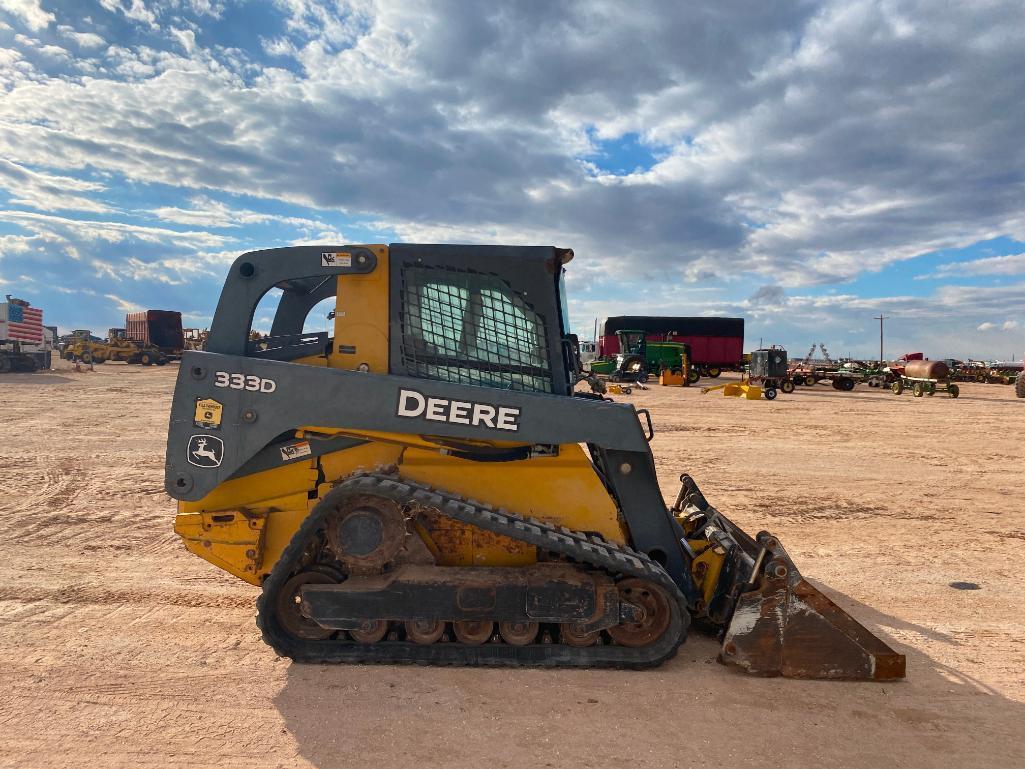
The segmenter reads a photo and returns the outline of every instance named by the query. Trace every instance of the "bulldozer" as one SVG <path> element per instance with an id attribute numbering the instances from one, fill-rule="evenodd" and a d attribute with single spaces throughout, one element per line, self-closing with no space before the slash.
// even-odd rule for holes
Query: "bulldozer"
<path id="1" fill-rule="evenodd" d="M 694 480 L 684 473 L 672 505 L 662 497 L 649 444 L 654 433 L 650 412 L 574 388 L 582 378 L 568 319 L 564 275 L 574 251 L 552 247 L 391 244 L 277 248 L 243 254 L 233 263 L 219 297 L 205 351 L 185 351 L 170 411 L 164 487 L 179 502 L 174 528 L 188 550 L 259 589 L 256 620 L 265 640 L 278 654 L 301 663 L 414 663 L 439 665 L 640 668 L 654 667 L 675 656 L 691 625 L 718 635 L 720 662 L 757 675 L 809 678 L 889 680 L 904 677 L 906 660 L 804 579 L 777 538 L 765 531 L 751 537 L 710 504 Z M 251 340 L 255 308 L 272 289 L 281 291 L 269 334 Z M 334 301 L 332 332 L 304 333 L 307 317 L 319 303 Z"/>

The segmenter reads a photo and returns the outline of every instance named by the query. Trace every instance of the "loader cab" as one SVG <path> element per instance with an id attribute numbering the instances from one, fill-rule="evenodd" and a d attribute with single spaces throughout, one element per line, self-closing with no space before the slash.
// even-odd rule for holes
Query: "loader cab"
<path id="1" fill-rule="evenodd" d="M 296 247 L 251 252 L 237 259 L 222 291 L 206 346 L 207 351 L 374 373 L 384 373 L 504 389 L 569 395 L 576 380 L 576 357 L 569 333 L 563 287 L 563 265 L 572 258 L 571 250 L 542 247 L 393 244 L 389 246 Z M 251 339 L 258 304 L 270 291 L 280 292 L 268 335 Z M 334 301 L 334 309 L 323 314 L 332 322 L 328 331 L 305 331 L 310 313 Z"/>

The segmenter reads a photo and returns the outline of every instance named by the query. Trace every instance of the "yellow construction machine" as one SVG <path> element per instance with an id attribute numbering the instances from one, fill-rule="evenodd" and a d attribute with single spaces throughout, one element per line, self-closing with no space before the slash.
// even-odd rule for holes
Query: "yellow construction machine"
<path id="1" fill-rule="evenodd" d="M 563 274 L 574 253 L 560 248 L 394 244 L 281 248 L 244 254 L 231 265 L 204 351 L 185 351 L 173 400 L 166 456 L 166 490 L 180 502 L 175 528 L 190 551 L 261 589 L 256 616 L 265 640 L 279 653 L 301 662 L 404 663 L 644 668 L 673 657 L 693 622 L 720 634 L 721 661 L 758 675 L 885 680 L 903 677 L 905 660 L 804 580 L 779 542 L 765 531 L 751 538 L 710 505 L 687 474 L 672 505 L 665 504 L 651 455 L 652 420 L 647 411 L 574 389 L 581 376 L 566 307 Z M 254 310 L 273 289 L 282 292 L 269 335 L 251 340 Z M 307 316 L 326 300 L 333 303 L 333 333 L 304 333 Z"/>
<path id="2" fill-rule="evenodd" d="M 125 329 L 111 328 L 105 341 L 100 342 L 94 341 L 88 330 L 76 330 L 62 354 L 65 359 L 74 362 L 102 364 L 108 361 L 116 361 L 147 366 L 154 365 L 165 365 L 168 361 L 167 357 L 155 346 L 126 338 Z"/>

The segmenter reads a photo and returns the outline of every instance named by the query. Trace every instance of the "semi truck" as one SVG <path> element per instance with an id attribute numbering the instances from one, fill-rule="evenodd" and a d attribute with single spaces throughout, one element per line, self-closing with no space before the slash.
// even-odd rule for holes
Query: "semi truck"
<path id="1" fill-rule="evenodd" d="M 621 351 L 617 332 L 625 330 L 642 330 L 647 340 L 653 342 L 677 342 L 689 345 L 691 367 L 705 376 L 718 377 L 723 370 L 742 369 L 743 363 L 744 319 L 723 317 L 625 316 L 607 317 L 602 324 L 599 340 L 598 356 L 602 358 L 614 358 Z"/>
<path id="2" fill-rule="evenodd" d="M 181 312 L 162 310 L 147 310 L 127 314 L 125 326 L 127 338 L 147 346 L 156 347 L 168 359 L 180 358 L 185 345 L 181 316 Z"/>
<path id="3" fill-rule="evenodd" d="M 33 372 L 50 367 L 50 351 L 47 342 L 47 332 L 43 325 L 43 310 L 31 307 L 29 302 L 6 295 L 6 301 L 0 304 L 0 374 L 14 371 Z"/>

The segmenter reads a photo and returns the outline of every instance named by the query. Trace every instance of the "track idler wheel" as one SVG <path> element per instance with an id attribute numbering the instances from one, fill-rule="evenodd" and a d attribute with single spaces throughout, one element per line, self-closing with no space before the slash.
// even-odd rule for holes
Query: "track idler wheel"
<path id="1" fill-rule="evenodd" d="M 499 623 L 499 631 L 503 640 L 510 645 L 519 646 L 525 646 L 533 643 L 537 636 L 540 626 L 538 622 L 534 621 L 509 621 Z"/>
<path id="2" fill-rule="evenodd" d="M 617 644 L 629 647 L 642 647 L 654 642 L 662 636 L 669 626 L 672 612 L 670 600 L 662 588 L 648 581 L 636 578 L 629 578 L 617 584 L 621 600 L 643 609 L 643 616 L 639 621 L 631 623 L 622 623 L 609 628 L 608 633 Z"/>
<path id="3" fill-rule="evenodd" d="M 493 634 L 494 630 L 494 625 L 493 621 L 475 620 L 453 621 L 453 630 L 457 640 L 464 644 L 472 646 L 480 645 L 488 641 Z"/>
<path id="4" fill-rule="evenodd" d="M 292 637 L 303 640 L 324 640 L 332 636 L 335 630 L 323 627 L 303 615 L 300 610 L 302 586 L 310 584 L 336 584 L 340 581 L 333 576 L 319 571 L 303 571 L 296 574 L 289 579 L 278 594 L 275 609 L 276 618 L 282 629 Z"/>
<path id="5" fill-rule="evenodd" d="M 445 628 L 445 622 L 438 620 L 412 620 L 404 623 L 404 626 L 407 638 L 415 643 L 422 645 L 429 645 L 435 643 L 441 639 L 444 634 Z"/>
<path id="6" fill-rule="evenodd" d="M 365 620 L 361 622 L 360 627 L 349 631 L 352 638 L 359 643 L 370 644 L 379 642 L 387 635 L 389 623 L 385 620 Z"/>
<path id="7" fill-rule="evenodd" d="M 600 635 L 600 631 L 584 632 L 578 623 L 566 623 L 559 626 L 559 634 L 561 643 L 574 647 L 586 647 L 594 645 L 599 639 Z"/>

